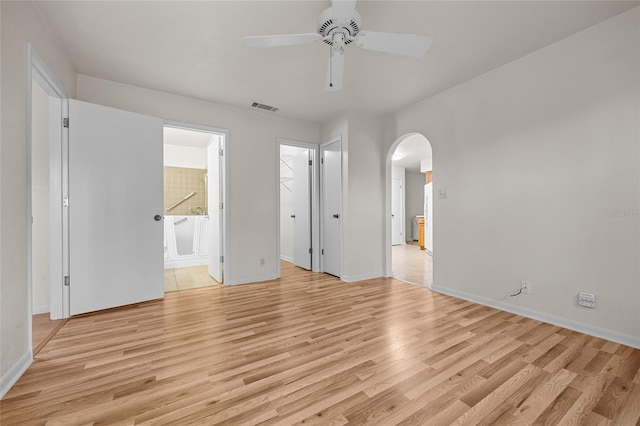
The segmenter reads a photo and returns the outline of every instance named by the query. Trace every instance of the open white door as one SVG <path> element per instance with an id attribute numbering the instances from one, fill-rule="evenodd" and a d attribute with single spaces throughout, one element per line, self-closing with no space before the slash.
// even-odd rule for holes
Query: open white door
<path id="1" fill-rule="evenodd" d="M 392 178 L 392 245 L 399 245 L 403 243 L 402 220 L 403 213 L 402 204 L 402 190 L 401 179 Z"/>
<path id="2" fill-rule="evenodd" d="M 337 140 L 322 147 L 321 179 L 322 215 L 322 263 L 324 272 L 340 277 L 341 273 L 341 192 L 342 185 L 341 158 L 341 141 Z"/>
<path id="3" fill-rule="evenodd" d="M 219 135 L 214 135 L 207 148 L 208 204 L 209 223 L 208 228 L 208 269 L 209 275 L 215 279 L 218 283 L 223 283 L 223 261 L 222 240 L 223 230 L 222 226 L 223 222 L 222 218 L 223 212 L 221 202 L 223 201 L 222 192 L 222 166 L 223 152 L 222 139 Z"/>
<path id="4" fill-rule="evenodd" d="M 310 157 L 310 151 L 307 150 L 294 157 L 293 172 L 293 210 L 294 214 L 293 239 L 293 263 L 297 266 L 309 270 L 311 269 L 311 221 L 310 174 L 311 170 Z"/>
<path id="5" fill-rule="evenodd" d="M 160 298 L 164 296 L 163 273 L 163 171 L 162 120 L 142 115 L 69 99 L 69 210 L 70 314 L 75 315 Z"/>

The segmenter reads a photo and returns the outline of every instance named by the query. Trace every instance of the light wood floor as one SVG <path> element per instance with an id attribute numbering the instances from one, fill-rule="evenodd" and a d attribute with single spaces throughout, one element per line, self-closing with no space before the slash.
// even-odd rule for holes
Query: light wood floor
<path id="1" fill-rule="evenodd" d="M 423 250 L 419 249 L 418 245 L 408 241 L 406 245 L 400 245 L 392 246 L 392 265 L 393 277 L 399 280 L 431 288 L 433 281 L 433 257 Z"/>
<path id="2" fill-rule="evenodd" d="M 61 425 L 104 424 L 238 425 L 263 424 L 475 425 L 555 424 L 564 425 L 637 425 L 640 417 L 640 350 L 439 294 L 392 279 L 377 279 L 347 284 L 330 276 L 303 271 L 284 261 L 280 281 L 229 287 L 218 286 L 168 293 L 163 300 L 70 319 L 40 353 L 39 357 L 2 401 L 0 423 Z"/>
<path id="3" fill-rule="evenodd" d="M 41 349 L 56 333 L 66 320 L 63 319 L 59 320 L 50 320 L 50 313 L 44 313 L 40 314 L 36 314 L 32 316 L 32 345 L 34 357 Z"/>
<path id="4" fill-rule="evenodd" d="M 196 266 L 177 268 L 168 268 L 164 269 L 164 286 L 165 292 L 169 292 L 203 287 L 221 285 L 208 274 L 208 265 L 198 265 Z"/>

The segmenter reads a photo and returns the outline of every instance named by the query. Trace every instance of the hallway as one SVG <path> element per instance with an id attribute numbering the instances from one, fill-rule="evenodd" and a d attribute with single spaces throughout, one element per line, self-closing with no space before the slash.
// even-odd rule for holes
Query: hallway
<path id="1" fill-rule="evenodd" d="M 404 245 L 397 245 L 392 247 L 392 263 L 393 277 L 399 280 L 429 288 L 431 288 L 433 281 L 433 257 L 423 250 L 420 250 L 417 245 L 409 244 Z"/>

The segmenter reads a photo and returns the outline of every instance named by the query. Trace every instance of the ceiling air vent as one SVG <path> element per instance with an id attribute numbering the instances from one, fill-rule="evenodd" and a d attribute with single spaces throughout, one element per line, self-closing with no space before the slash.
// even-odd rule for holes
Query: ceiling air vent
<path id="1" fill-rule="evenodd" d="M 265 110 L 269 111 L 274 112 L 278 111 L 278 108 L 264 104 L 253 102 L 251 106 L 254 107 Z"/>

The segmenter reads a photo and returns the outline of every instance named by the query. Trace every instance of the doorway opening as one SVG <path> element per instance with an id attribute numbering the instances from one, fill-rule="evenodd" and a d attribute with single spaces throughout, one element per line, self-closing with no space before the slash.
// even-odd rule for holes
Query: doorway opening
<path id="1" fill-rule="evenodd" d="M 389 168 L 389 190 L 390 210 L 388 215 L 390 234 L 386 257 L 391 259 L 391 276 L 400 280 L 430 288 L 433 283 L 433 213 L 432 150 L 430 142 L 421 134 L 415 133 L 400 137 L 392 146 L 388 154 Z"/>
<path id="2" fill-rule="evenodd" d="M 62 119 L 67 95 L 65 87 L 56 77 L 33 46 L 28 42 L 27 49 L 28 64 L 27 139 L 27 205 L 28 219 L 27 224 L 28 267 L 27 286 L 29 305 L 28 313 L 29 349 L 34 357 L 64 324 L 64 296 L 63 277 L 65 269 L 65 245 L 63 239 L 63 184 L 65 177 L 64 172 L 63 123 Z"/>
<path id="3" fill-rule="evenodd" d="M 277 139 L 277 198 L 278 202 L 277 243 L 277 253 L 280 260 L 277 269 L 277 277 L 281 277 L 281 270 L 292 270 L 288 263 L 286 268 L 281 267 L 282 262 L 287 262 L 297 267 L 308 270 L 319 271 L 318 200 L 318 188 L 317 169 L 318 146 L 314 144 L 283 139 Z"/>
<path id="4" fill-rule="evenodd" d="M 163 129 L 164 225 L 164 291 L 168 292 L 223 284 L 224 274 L 224 210 L 223 206 L 224 194 L 224 153 L 225 133 L 200 127 L 194 128 L 189 125 L 166 124 Z"/>

